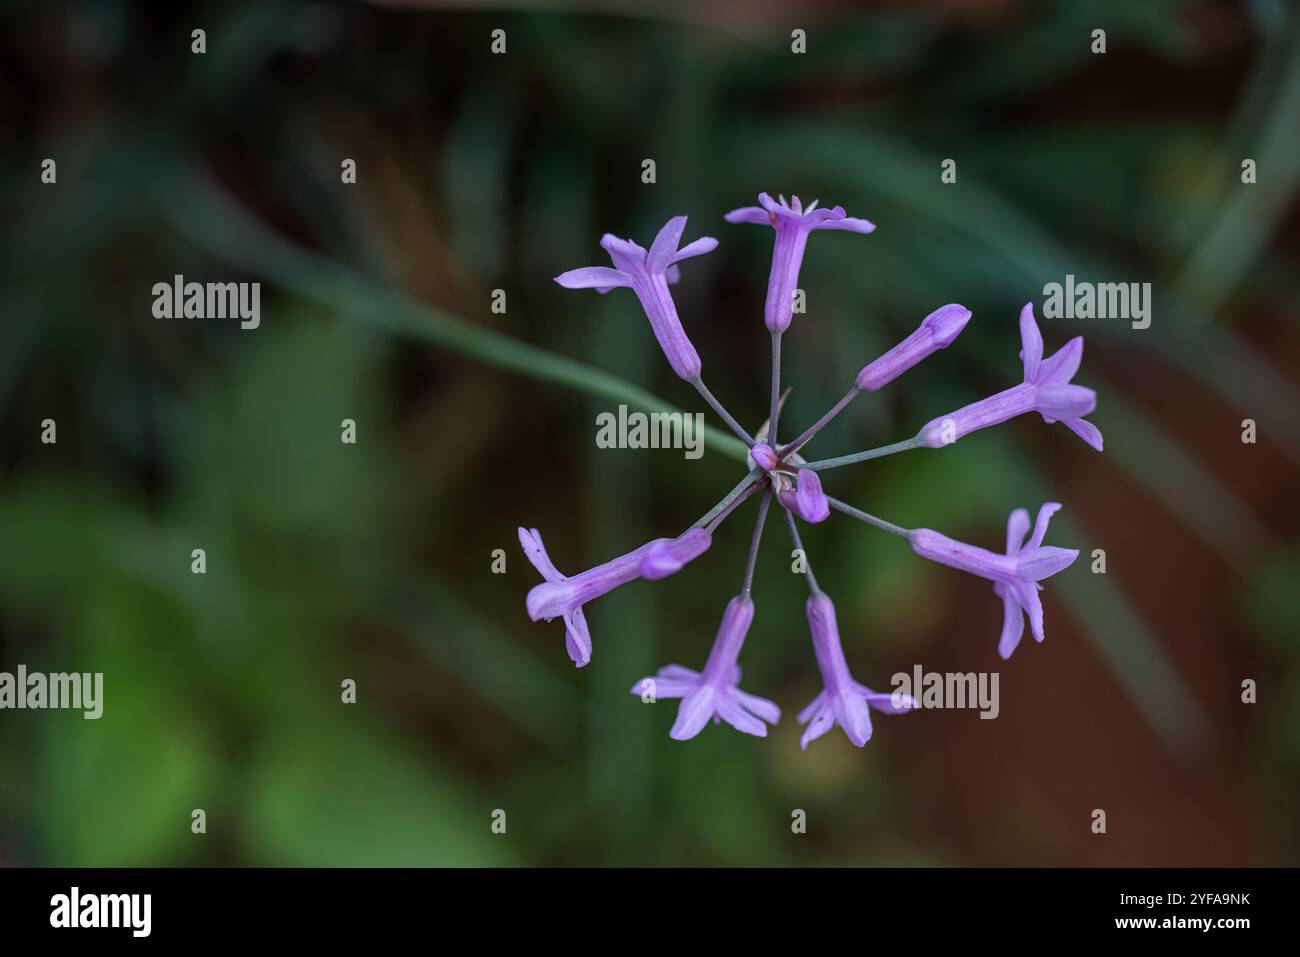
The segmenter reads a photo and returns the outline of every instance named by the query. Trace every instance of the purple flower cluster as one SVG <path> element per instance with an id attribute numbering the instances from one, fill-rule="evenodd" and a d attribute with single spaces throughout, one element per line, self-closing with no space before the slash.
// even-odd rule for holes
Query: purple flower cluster
<path id="1" fill-rule="evenodd" d="M 1044 360 L 1042 338 L 1029 303 L 1020 313 L 1022 383 L 930 421 L 912 438 L 886 446 L 819 461 L 806 461 L 799 450 L 861 393 L 878 390 L 956 339 L 970 321 L 972 312 L 959 304 L 944 305 L 927 316 L 911 334 L 861 369 L 849 391 L 812 426 L 785 444 L 778 443 L 781 338 L 792 322 L 800 270 L 809 236 L 815 229 L 870 233 L 876 228 L 867 220 L 848 217 L 842 207 L 821 207 L 762 193 L 758 204 L 726 213 L 726 221 L 771 226 L 775 239 L 763 318 L 772 338 L 772 387 L 768 421 L 752 436 L 723 408 L 702 381 L 702 363 L 679 318 L 669 286 L 681 279 L 678 262 L 714 251 L 718 240 L 706 236 L 680 246 L 687 217 L 671 218 L 647 248 L 607 234 L 600 240 L 614 266 L 590 266 L 563 273 L 555 281 L 566 288 L 632 288 L 674 373 L 691 384 L 748 448 L 750 469 L 736 487 L 679 537 L 654 539 L 624 555 L 570 577 L 560 573 L 549 558 L 537 529 L 519 528 L 520 546 L 544 580 L 527 594 L 526 607 L 531 620 L 564 619 L 568 654 L 579 668 L 590 661 L 592 645 L 583 605 L 636 578 L 656 580 L 673 574 L 709 549 L 715 529 L 750 497 L 761 496 L 741 589 L 726 605 L 712 649 L 699 672 L 674 663 L 637 682 L 630 691 L 646 700 L 681 699 L 670 736 L 681 741 L 696 736 L 711 720 L 759 737 L 780 720 L 780 708 L 772 701 L 741 691 L 739 656 L 754 617 L 753 574 L 766 519 L 773 500 L 780 507 L 809 586 L 806 614 L 823 689 L 797 716 L 804 729 L 802 748 L 837 724 L 853 744 L 861 748 L 872 735 L 870 711 L 897 715 L 917 706 L 912 698 L 873 691 L 852 677 L 841 642 L 834 604 L 818 585 L 802 545 L 795 517 L 809 524 L 821 523 L 835 510 L 906 540 L 917 555 L 990 580 L 1005 609 L 998 654 L 1009 658 L 1023 635 L 1025 615 L 1036 642 L 1044 641 L 1041 582 L 1074 563 L 1079 551 L 1043 544 L 1057 502 L 1042 505 L 1031 530 L 1029 512 L 1018 508 L 1009 516 L 1005 555 L 958 541 L 928 528 L 902 528 L 828 496 L 822 487 L 821 471 L 908 450 L 945 447 L 963 436 L 1032 411 L 1050 423 L 1059 420 L 1095 449 L 1102 449 L 1102 433 L 1086 418 L 1096 407 L 1096 392 L 1072 382 L 1082 357 L 1082 337 L 1075 338 Z"/>

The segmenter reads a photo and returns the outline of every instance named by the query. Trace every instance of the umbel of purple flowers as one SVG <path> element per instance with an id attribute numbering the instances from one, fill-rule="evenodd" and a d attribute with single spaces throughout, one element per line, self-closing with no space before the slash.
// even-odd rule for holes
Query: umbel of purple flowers
<path id="1" fill-rule="evenodd" d="M 1019 507 L 1008 518 L 1006 552 L 999 554 L 926 528 L 906 529 L 826 495 L 820 478 L 824 471 L 908 450 L 947 447 L 966 435 L 1033 411 L 1049 423 L 1059 421 L 1100 452 L 1102 433 L 1086 418 L 1096 407 L 1096 392 L 1072 382 L 1082 359 L 1083 339 L 1077 336 L 1044 360 L 1042 337 L 1029 304 L 1019 314 L 1023 381 L 1000 392 L 929 420 L 910 440 L 827 459 L 807 462 L 799 450 L 861 393 L 877 391 L 926 358 L 953 343 L 971 319 L 971 311 L 955 303 L 942 306 L 923 319 L 912 333 L 862 368 L 845 395 L 805 431 L 783 444 L 778 442 L 781 340 L 792 323 L 794 298 L 808 239 L 818 229 L 872 234 L 873 223 L 847 216 L 844 209 L 761 195 L 756 206 L 731 210 L 726 221 L 772 227 L 773 253 L 763 317 L 772 341 L 772 372 L 768 420 L 751 436 L 704 386 L 701 361 L 680 320 L 669 287 L 680 280 L 679 262 L 714 251 L 718 240 L 704 236 L 681 246 L 687 217 L 672 217 L 647 247 L 607 234 L 600 240 L 613 265 L 580 267 L 555 277 L 560 286 L 608 292 L 621 286 L 632 289 L 673 371 L 693 387 L 749 449 L 749 471 L 732 490 L 680 536 L 652 540 L 623 555 L 570 577 L 558 572 L 535 529 L 518 529 L 522 549 L 544 580 L 527 593 L 526 608 L 532 620 L 564 619 L 567 653 L 579 668 L 591 661 L 592 640 L 583 611 L 585 604 L 636 578 L 655 580 L 672 575 L 709 549 L 716 528 L 752 496 L 760 498 L 739 592 L 726 604 L 712 648 L 699 671 L 673 663 L 636 682 L 630 691 L 646 700 L 681 699 L 670 735 L 679 741 L 696 736 L 711 720 L 761 738 L 781 716 L 777 704 L 741 690 L 739 657 L 755 613 L 752 586 L 756 560 L 771 503 L 777 502 L 794 546 L 805 556 L 797 522 L 821 523 L 835 510 L 906 541 L 917 555 L 991 581 L 1005 611 L 997 651 L 1007 659 L 1020 643 L 1026 616 L 1035 641 L 1044 641 L 1042 581 L 1072 565 L 1079 551 L 1043 544 L 1051 517 L 1062 506 L 1052 501 L 1041 506 L 1031 529 L 1029 512 Z M 804 729 L 802 748 L 838 725 L 853 744 L 861 748 L 872 735 L 871 711 L 899 715 L 917 706 L 911 697 L 874 692 L 851 677 L 833 602 L 819 587 L 810 562 L 803 571 L 809 587 L 806 614 L 823 689 L 797 716 Z"/>

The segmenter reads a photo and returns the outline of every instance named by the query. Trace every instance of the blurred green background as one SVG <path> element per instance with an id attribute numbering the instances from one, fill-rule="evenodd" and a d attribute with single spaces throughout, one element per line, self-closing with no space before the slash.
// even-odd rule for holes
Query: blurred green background
<path id="1" fill-rule="evenodd" d="M 1300 168 L 1300 16 L 1292 3 L 972 1 L 886 4 L 855 14 L 836 4 L 548 4 L 492 8 L 274 2 L 5 4 L 0 47 L 4 239 L 0 276 L 0 669 L 104 671 L 105 714 L 0 711 L 0 863 L 11 865 L 664 865 L 1300 864 L 1300 619 L 1300 410 L 1296 187 Z M 808 449 L 820 458 L 902 439 L 932 416 L 1019 381 L 1017 310 L 1063 276 L 1154 284 L 1154 322 L 1044 320 L 1048 350 L 1086 334 L 1081 383 L 1097 388 L 1105 454 L 1029 416 L 936 453 L 914 453 L 825 474 L 827 491 L 890 520 L 997 548 L 1010 509 L 1062 500 L 1053 543 L 1108 553 L 1105 576 L 1081 560 L 1044 592 L 1049 638 L 1002 663 L 994 653 L 1003 611 L 986 584 L 916 558 L 898 541 L 840 517 L 803 533 L 820 582 L 836 601 L 851 668 L 878 688 L 897 670 L 1000 671 L 1001 717 L 982 722 L 972 710 L 883 718 L 861 752 L 836 731 L 800 753 L 794 715 L 820 688 L 784 529 L 771 525 L 759 563 L 744 688 L 778 700 L 786 716 L 767 741 L 712 726 L 688 744 L 667 738 L 676 704 L 642 705 L 627 689 L 667 661 L 699 668 L 742 569 L 754 505 L 723 526 L 708 554 L 668 581 L 630 584 L 587 608 L 596 648 L 588 669 L 568 663 L 561 623 L 529 623 L 523 597 L 537 579 L 514 540 L 517 524 L 540 527 L 556 564 L 570 574 L 690 525 L 740 477 L 724 454 L 595 450 L 595 415 L 625 400 L 704 408 L 665 363 L 632 296 L 563 291 L 551 277 L 605 259 L 596 240 L 606 230 L 647 242 L 670 214 L 689 214 L 687 237 L 717 235 L 719 251 L 689 264 L 675 297 L 712 389 L 750 429 L 765 417 L 769 343 L 761 320 L 771 234 L 720 218 L 764 190 L 819 198 L 879 224 L 872 237 L 824 232 L 812 240 L 801 278 L 810 306 L 785 338 L 788 427 L 812 422 L 870 360 L 943 302 L 963 302 L 976 317 L 955 345 L 841 416 Z M 180 273 L 190 281 L 262 281 L 262 325 L 152 318 L 152 285 Z M 40 184 L 43 158 L 58 160 L 57 185 Z M 342 159 L 357 160 L 357 185 L 339 183 Z M 340 443 L 341 419 L 358 422 L 357 445 Z M 1241 443 L 1241 419 L 1258 422 L 1259 444 Z M 207 549 L 207 575 L 190 574 L 194 547 Z M 1259 682 L 1259 703 L 1240 703 L 1245 678 Z M 206 810 L 208 833 L 191 834 L 191 809 Z M 1106 809 L 1108 834 L 1090 832 L 1092 809 Z M 507 314 L 489 311 L 492 289 L 507 290 Z M 57 420 L 58 444 L 40 443 L 44 418 Z M 1258 162 L 1258 184 L 1239 181 L 1245 157 Z M 807 30 L 807 55 L 790 53 L 794 28 Z M 357 704 L 339 702 L 344 678 L 358 682 Z M 947 157 L 958 160 L 957 184 L 939 182 Z M 1094 28 L 1107 30 L 1107 53 L 1090 53 Z M 642 159 L 656 159 L 657 183 L 641 183 Z M 490 832 L 493 809 L 507 811 L 507 834 Z M 808 834 L 791 834 L 793 810 L 807 812 Z M 191 30 L 202 27 L 208 53 L 191 54 Z M 507 551 L 507 574 L 490 572 L 495 548 Z M 506 30 L 507 54 L 490 53 L 495 28 Z"/>

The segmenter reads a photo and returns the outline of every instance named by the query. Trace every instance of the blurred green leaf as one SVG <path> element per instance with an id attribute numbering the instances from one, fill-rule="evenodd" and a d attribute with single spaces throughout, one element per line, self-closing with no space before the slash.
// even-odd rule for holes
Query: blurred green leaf
<path id="1" fill-rule="evenodd" d="M 171 218 L 177 230 L 217 255 L 273 280 L 303 297 L 352 317 L 370 320 L 394 332 L 432 341 L 443 347 L 534 378 L 561 383 L 588 393 L 622 401 L 635 410 L 677 412 L 682 410 L 613 375 L 516 340 L 494 330 L 470 324 L 434 308 L 415 303 L 376 286 L 343 266 L 332 264 L 268 231 L 211 184 L 191 183 L 188 195 L 162 199 L 162 209 L 202 210 L 202 214 Z M 743 463 L 746 453 L 742 442 L 710 425 L 705 426 L 706 445 Z"/>
<path id="2" fill-rule="evenodd" d="M 254 755 L 249 773 L 250 802 L 245 810 L 247 851 L 258 863 L 297 866 L 460 867 L 519 863 L 518 845 L 510 837 L 508 808 L 505 835 L 491 833 L 492 814 L 497 804 L 467 795 L 430 756 L 418 753 L 358 711 L 345 717 L 321 712 L 305 714 L 275 730 Z"/>

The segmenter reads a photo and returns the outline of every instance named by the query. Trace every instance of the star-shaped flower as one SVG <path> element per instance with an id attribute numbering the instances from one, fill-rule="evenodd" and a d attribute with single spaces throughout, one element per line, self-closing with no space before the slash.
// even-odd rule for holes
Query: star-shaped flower
<path id="1" fill-rule="evenodd" d="M 1006 554 L 1001 556 L 981 548 L 956 541 L 930 529 L 915 529 L 909 535 L 914 552 L 924 557 L 994 581 L 994 591 L 1003 599 L 1005 616 L 998 651 L 1005 660 L 1017 647 L 1023 632 L 1023 613 L 1028 615 L 1032 632 L 1037 643 L 1044 641 L 1042 605 L 1038 593 L 1042 586 L 1038 583 L 1071 565 L 1078 558 L 1079 550 L 1042 545 L 1052 515 L 1062 507 L 1059 503 L 1049 502 L 1040 507 L 1031 537 L 1026 543 L 1025 536 L 1029 529 L 1029 514 L 1024 508 L 1014 509 L 1008 520 Z"/>
<path id="2" fill-rule="evenodd" d="M 702 364 L 679 319 L 668 285 L 678 278 L 677 262 L 710 252 L 717 247 L 717 240 L 711 237 L 702 237 L 681 248 L 677 248 L 687 221 L 686 215 L 671 218 L 660 230 L 648 251 L 633 241 L 605 234 L 600 244 L 609 254 L 616 268 L 593 266 L 570 270 L 554 278 L 557 283 L 567 288 L 595 288 L 602 293 L 616 287 L 632 287 L 650 323 L 653 332 L 675 373 L 689 382 L 699 378 Z"/>
<path id="3" fill-rule="evenodd" d="M 875 231 L 875 225 L 864 219 L 848 217 L 841 206 L 819 208 L 816 199 L 805 209 L 796 195 L 788 205 L 783 195 L 775 201 L 765 192 L 758 195 L 760 206 L 738 208 L 724 215 L 727 222 L 769 225 L 775 230 L 775 241 L 765 307 L 765 325 L 774 333 L 783 332 L 790 324 L 793 316 L 794 296 L 808 237 L 812 231 L 821 229 L 851 231 L 865 234 Z"/>

